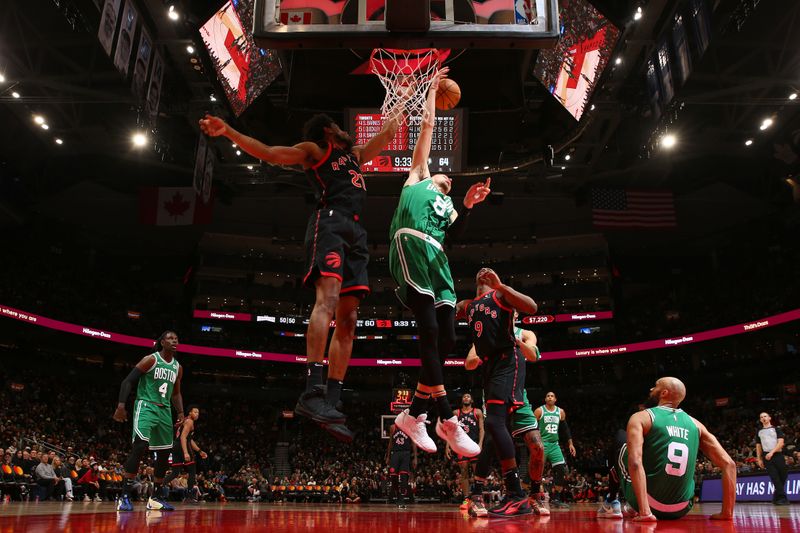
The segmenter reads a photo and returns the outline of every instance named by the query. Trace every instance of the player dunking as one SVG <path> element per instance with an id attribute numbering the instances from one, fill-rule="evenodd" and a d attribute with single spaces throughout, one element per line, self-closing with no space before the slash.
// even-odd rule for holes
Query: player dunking
<path id="1" fill-rule="evenodd" d="M 195 424 L 199 418 L 200 414 L 199 408 L 195 406 L 190 406 L 186 417 L 178 427 L 172 452 L 172 461 L 171 470 L 162 483 L 166 486 L 183 472 L 188 473 L 188 488 L 191 495 L 186 498 L 193 502 L 197 503 L 199 489 L 196 481 L 197 467 L 195 459 L 195 453 L 199 454 L 201 458 L 206 459 L 207 455 L 198 445 L 194 439 Z"/>
<path id="2" fill-rule="evenodd" d="M 571 457 L 576 457 L 576 452 L 569 427 L 566 421 L 566 411 L 556 405 L 557 398 L 554 392 L 547 392 L 545 399 L 545 404 L 537 408 L 534 414 L 539 423 L 542 430 L 542 438 L 544 449 L 545 460 L 551 464 L 553 475 L 553 494 L 551 503 L 556 507 L 568 508 L 567 504 L 562 501 L 561 495 L 563 491 L 566 474 L 566 462 L 560 446 L 560 438 L 562 434 L 567 443 Z"/>
<path id="3" fill-rule="evenodd" d="M 416 469 L 417 463 L 417 448 L 409 436 L 393 424 L 390 428 L 389 442 L 386 455 L 386 461 L 389 467 L 389 472 L 391 483 L 390 497 L 394 496 L 400 509 L 406 509 L 406 502 L 410 496 L 409 476 L 412 470 Z"/>
<path id="4" fill-rule="evenodd" d="M 543 492 L 541 484 L 544 461 L 544 452 L 537 420 L 528 399 L 526 391 L 523 387 L 523 406 L 511 413 L 511 434 L 513 438 L 521 438 L 529 451 L 528 472 L 530 480 L 529 493 L 529 503 L 536 514 L 546 516 L 550 514 L 547 494 Z M 483 493 L 492 458 L 495 453 L 493 442 L 489 439 L 484 443 L 475 470 L 475 482 L 468 502 L 469 515 L 476 517 L 483 517 L 488 515 L 483 499 Z M 517 346 L 527 362 L 537 362 L 541 358 L 536 335 L 531 331 L 514 326 L 514 334 Z M 465 361 L 465 369 L 469 371 L 477 368 L 482 363 L 473 344 Z M 518 315 L 515 310 L 514 323 Z"/>
<path id="5" fill-rule="evenodd" d="M 467 393 L 462 395 L 461 406 L 453 412 L 462 428 L 466 431 L 469 438 L 478 443 L 478 445 L 482 450 L 485 433 L 483 412 L 474 408 L 471 394 Z M 470 464 L 474 465 L 478 459 L 477 457 L 466 457 L 458 455 L 456 460 L 460 467 L 460 482 L 463 494 L 465 499 L 461 506 L 461 509 L 466 509 L 468 505 L 467 495 L 469 494 L 470 484 L 469 468 Z M 445 451 L 445 456 L 448 460 L 451 455 L 450 446 L 447 445 Z"/>
<path id="6" fill-rule="evenodd" d="M 485 425 L 495 447 L 505 482 L 506 495 L 498 506 L 488 511 L 490 516 L 505 517 L 528 514 L 532 512 L 527 495 L 523 492 L 520 482 L 513 439 L 507 427 L 508 416 L 524 405 L 525 361 L 514 334 L 514 310 L 534 315 L 539 307 L 532 299 L 503 284 L 497 274 L 492 269 L 482 268 L 476 276 L 477 296 L 472 301 L 461 301 L 457 307 L 465 312 L 477 355 L 482 361 L 484 394 L 486 409 Z M 480 482 L 476 473 L 476 486 Z"/>
<path id="7" fill-rule="evenodd" d="M 483 201 L 490 192 L 490 179 L 472 185 L 466 195 L 461 213 L 456 212 L 450 197 L 451 179 L 443 174 L 430 175 L 428 163 L 435 117 L 435 101 L 439 80 L 446 76 L 447 68 L 438 71 L 429 89 L 419 135 L 413 154 L 411 170 L 405 183 L 391 224 L 389 262 L 392 275 L 399 286 L 397 294 L 402 303 L 412 311 L 417 322 L 422 368 L 411 407 L 397 415 L 396 423 L 424 452 L 435 453 L 436 445 L 428 435 L 426 427 L 428 401 L 434 397 L 439 417 L 435 431 L 457 454 L 468 457 L 476 456 L 480 450 L 477 444 L 466 435 L 453 414 L 444 385 L 442 360 L 455 346 L 454 310 L 456 298 L 453 282 L 443 244 L 446 235 L 452 238 L 463 234 L 470 211 L 474 205 Z"/>
<path id="8" fill-rule="evenodd" d="M 307 262 L 304 284 L 315 289 L 316 299 L 307 330 L 307 378 L 305 391 L 298 400 L 295 411 L 319 423 L 334 437 L 347 442 L 352 441 L 353 435 L 344 424 L 346 417 L 335 407 L 340 399 L 342 386 L 351 355 L 358 309 L 361 299 L 369 293 L 367 266 L 369 258 L 366 232 L 359 220 L 366 197 L 366 187 L 360 166 L 378 155 L 394 137 L 398 126 L 397 120 L 387 121 L 382 130 L 363 146 L 354 146 L 351 137 L 328 116 L 319 114 L 311 118 L 304 126 L 304 142 L 291 146 L 268 146 L 233 129 L 218 117 L 207 116 L 200 121 L 200 127 L 207 135 L 227 137 L 252 156 L 272 164 L 302 166 L 317 194 L 318 205 L 309 220 L 305 239 Z M 330 344 L 327 389 L 323 385 L 323 365 L 331 320 L 335 318 L 336 324 Z"/>
<path id="9" fill-rule="evenodd" d="M 717 520 L 732 520 L 736 494 L 736 464 L 704 425 L 678 407 L 686 395 L 685 385 L 675 377 L 659 378 L 651 390 L 645 405 L 646 409 L 631 416 L 628 422 L 625 443 L 618 449 L 609 479 L 610 501 L 602 505 L 598 512 L 599 518 L 622 518 L 616 495 L 621 492 L 627 500 L 625 515 L 634 517 L 635 521 L 654 522 L 658 519 L 676 519 L 684 516 L 693 508 L 695 487 L 694 476 L 698 449 L 722 472 L 722 510 L 709 518 Z"/>
<path id="10" fill-rule="evenodd" d="M 174 331 L 165 331 L 155 342 L 153 353 L 142 358 L 121 384 L 117 407 L 112 418 L 120 423 L 128 420 L 125 404 L 132 388 L 138 382 L 134 405 L 133 436 L 133 447 L 124 465 L 124 480 L 123 493 L 118 502 L 117 511 L 133 511 L 133 506 L 130 499 L 133 491 L 133 481 L 139 469 L 140 461 L 149 449 L 156 452 L 153 496 L 148 499 L 147 510 L 173 511 L 175 509 L 162 498 L 162 484 L 167 468 L 170 451 L 173 447 L 172 416 L 171 407 L 174 406 L 178 414 L 178 425 L 183 423 L 183 404 L 180 386 L 183 370 L 175 357 L 178 346 L 178 337 Z"/>

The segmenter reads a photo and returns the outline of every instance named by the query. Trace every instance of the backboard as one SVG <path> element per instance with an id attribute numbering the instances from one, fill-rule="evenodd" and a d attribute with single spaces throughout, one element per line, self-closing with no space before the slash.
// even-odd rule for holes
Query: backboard
<path id="1" fill-rule="evenodd" d="M 255 41 L 261 48 L 344 48 L 361 49 L 384 48 L 548 48 L 555 44 L 559 35 L 558 0 L 431 0 L 431 23 L 429 31 L 417 33 L 397 33 L 387 31 L 384 20 L 385 0 L 257 0 L 255 5 L 254 30 Z"/>

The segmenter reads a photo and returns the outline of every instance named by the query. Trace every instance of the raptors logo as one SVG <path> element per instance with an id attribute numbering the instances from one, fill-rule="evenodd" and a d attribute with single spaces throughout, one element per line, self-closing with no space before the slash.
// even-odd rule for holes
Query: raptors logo
<path id="1" fill-rule="evenodd" d="M 326 264 L 332 268 L 338 268 L 341 264 L 341 260 L 340 255 L 336 252 L 330 252 L 325 256 Z"/>

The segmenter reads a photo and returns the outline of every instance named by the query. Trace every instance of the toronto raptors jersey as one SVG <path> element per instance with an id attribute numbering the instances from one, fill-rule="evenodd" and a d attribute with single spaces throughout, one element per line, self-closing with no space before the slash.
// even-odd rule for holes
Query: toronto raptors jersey
<path id="1" fill-rule="evenodd" d="M 475 442 L 478 442 L 480 433 L 479 432 L 478 420 L 475 414 L 475 410 L 473 407 L 469 412 L 465 412 L 459 409 L 458 416 L 458 422 L 471 439 Z"/>
<path id="2" fill-rule="evenodd" d="M 397 427 L 392 437 L 393 441 L 392 447 L 392 451 L 394 452 L 411 451 L 411 441 L 410 437 Z"/>
<path id="3" fill-rule="evenodd" d="M 467 307 L 467 317 L 474 345 L 478 356 L 482 358 L 488 357 L 500 352 L 512 349 L 516 345 L 513 328 L 513 309 L 500 303 L 495 291 L 491 290 L 474 299 Z"/>
<path id="4" fill-rule="evenodd" d="M 327 149 L 323 158 L 307 170 L 307 175 L 315 189 L 319 209 L 334 209 L 350 215 L 357 215 L 361 213 L 366 194 L 366 187 L 357 158 L 353 153 L 328 145 Z"/>

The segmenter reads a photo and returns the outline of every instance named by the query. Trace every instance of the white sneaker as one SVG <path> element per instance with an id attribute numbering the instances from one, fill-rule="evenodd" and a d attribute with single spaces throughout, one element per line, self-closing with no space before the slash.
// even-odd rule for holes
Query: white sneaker
<path id="1" fill-rule="evenodd" d="M 97 495 L 94 500 L 96 502 L 103 502 L 103 499 L 98 495 Z"/>
<path id="2" fill-rule="evenodd" d="M 602 519 L 622 519 L 623 517 L 620 502 L 617 500 L 610 502 L 603 502 L 598 509 L 597 514 L 597 518 Z"/>
<path id="3" fill-rule="evenodd" d="M 88 495 L 84 495 L 83 501 L 86 502 L 90 502 L 92 501 L 90 497 Z"/>
<path id="4" fill-rule="evenodd" d="M 465 457 L 476 457 L 481 451 L 478 443 L 472 440 L 459 424 L 457 417 L 454 416 L 442 422 L 440 418 L 436 425 L 436 432 L 438 436 L 447 442 L 455 453 Z"/>
<path id="5" fill-rule="evenodd" d="M 430 453 L 436 453 L 437 449 L 435 443 L 429 436 L 426 428 L 427 414 L 424 413 L 415 418 L 410 415 L 407 408 L 396 416 L 395 425 L 410 437 L 417 446 L 424 451 Z"/>

